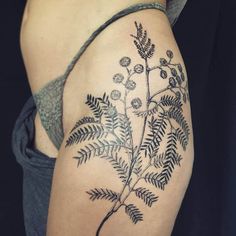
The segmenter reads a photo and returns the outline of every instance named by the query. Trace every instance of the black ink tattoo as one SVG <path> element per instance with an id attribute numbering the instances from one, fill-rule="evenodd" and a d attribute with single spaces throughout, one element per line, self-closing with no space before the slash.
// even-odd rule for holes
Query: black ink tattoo
<path id="1" fill-rule="evenodd" d="M 137 64 L 132 69 L 130 68 L 132 63 L 130 57 L 123 57 L 119 62 L 120 66 L 124 69 L 127 76 L 119 72 L 113 76 L 113 82 L 124 86 L 124 94 L 118 90 L 112 90 L 109 96 L 105 93 L 100 97 L 95 97 L 89 93 L 86 103 L 93 113 L 93 117 L 84 117 L 78 121 L 72 130 L 66 144 L 67 147 L 86 141 L 88 143 L 84 147 L 79 149 L 76 158 L 78 167 L 95 157 L 99 157 L 108 161 L 112 166 L 121 180 L 123 187 L 119 193 L 109 189 L 103 188 L 97 188 L 87 191 L 90 200 L 105 200 L 109 201 L 113 204 L 110 210 L 105 216 L 98 227 L 96 234 L 98 236 L 105 223 L 109 218 L 123 207 L 126 213 L 135 224 L 143 220 L 143 214 L 135 205 L 129 202 L 130 196 L 132 194 L 143 201 L 148 207 L 152 207 L 158 200 L 158 196 L 147 188 L 138 186 L 141 181 L 145 182 L 154 186 L 158 189 L 164 190 L 169 181 L 176 166 L 180 166 L 182 158 L 178 151 L 178 147 L 177 142 L 179 142 L 185 152 L 189 141 L 190 130 L 187 122 L 183 114 L 183 104 L 189 100 L 187 82 L 181 64 L 174 64 L 172 61 L 174 54 L 170 49 L 166 51 L 166 58 L 160 58 L 160 63 L 150 68 L 149 61 L 153 56 L 155 52 L 155 46 L 147 34 L 142 25 L 135 22 L 136 34 L 131 36 L 138 53 L 143 60 L 143 64 Z M 131 103 L 128 104 L 127 99 L 132 91 L 137 87 L 133 77 L 141 73 L 145 73 L 146 95 L 146 100 L 143 101 L 138 97 L 131 98 Z M 155 70 L 160 71 L 160 78 L 167 81 L 167 86 L 158 91 L 151 93 L 150 86 L 150 73 Z M 141 136 L 138 145 L 134 144 L 133 134 L 130 113 L 138 117 L 143 120 Z M 124 109 L 121 113 L 110 100 L 123 104 Z M 160 154 L 160 146 L 165 144 L 165 151 Z M 164 136 L 168 142 L 163 142 Z M 169 94 L 165 94 L 168 90 Z M 124 150 L 124 154 L 120 155 Z"/>

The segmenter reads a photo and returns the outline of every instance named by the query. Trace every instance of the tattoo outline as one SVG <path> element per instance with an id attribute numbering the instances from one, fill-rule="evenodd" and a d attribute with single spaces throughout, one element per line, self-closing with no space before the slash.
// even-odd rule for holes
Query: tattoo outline
<path id="1" fill-rule="evenodd" d="M 113 203 L 112 207 L 102 220 L 96 231 L 96 236 L 99 236 L 102 228 L 107 220 L 122 207 L 125 207 L 125 212 L 130 218 L 134 224 L 143 221 L 143 214 L 133 203 L 127 203 L 131 194 L 133 194 L 140 199 L 150 208 L 158 200 L 158 196 L 147 188 L 137 186 L 141 180 L 159 189 L 164 190 L 170 179 L 176 165 L 180 166 L 182 158 L 178 153 L 177 142 L 179 142 L 185 152 L 189 141 L 190 130 L 187 122 L 183 114 L 182 106 L 189 101 L 188 86 L 181 64 L 175 64 L 171 62 L 175 54 L 170 50 L 165 51 L 167 58 L 161 58 L 158 66 L 149 67 L 149 61 L 153 56 L 155 52 L 155 47 L 141 23 L 135 22 L 136 35 L 131 34 L 135 46 L 139 55 L 144 63 L 135 65 L 132 70 L 130 67 L 132 63 L 131 58 L 126 56 L 121 58 L 119 62 L 120 66 L 127 72 L 127 77 L 122 73 L 115 74 L 112 79 L 114 83 L 123 85 L 125 90 L 123 98 L 121 92 L 115 89 L 111 91 L 110 95 L 104 94 L 100 97 L 95 97 L 91 94 L 87 95 L 86 105 L 91 109 L 94 117 L 84 117 L 77 122 L 71 131 L 69 137 L 66 142 L 66 148 L 89 140 L 89 143 L 79 150 L 74 158 L 77 162 L 78 167 L 88 161 L 93 157 L 99 157 L 108 161 L 116 171 L 124 186 L 119 193 L 109 189 L 103 188 L 97 188 L 87 191 L 90 200 L 106 200 Z M 127 98 L 132 91 L 136 89 L 136 83 L 133 78 L 135 75 L 145 73 L 146 87 L 146 101 L 144 102 L 138 97 L 133 98 L 128 107 Z M 134 145 L 132 126 L 128 112 L 131 108 L 134 115 L 143 119 L 143 124 L 141 137 L 138 145 Z M 150 91 L 150 73 L 155 70 L 160 70 L 160 77 L 164 80 L 168 80 L 168 86 L 152 94 Z M 159 153 L 159 149 L 164 137 L 167 137 L 166 149 L 164 153 Z M 111 101 L 120 102 L 124 105 L 124 110 L 122 114 Z M 121 150 L 125 150 L 128 158 L 124 158 L 118 154 Z M 170 91 L 173 95 L 162 95 L 165 91 Z M 176 122 L 177 128 L 173 125 L 172 121 Z M 107 139 L 108 136 L 113 136 L 112 140 Z M 149 161 L 145 166 L 144 159 Z"/>

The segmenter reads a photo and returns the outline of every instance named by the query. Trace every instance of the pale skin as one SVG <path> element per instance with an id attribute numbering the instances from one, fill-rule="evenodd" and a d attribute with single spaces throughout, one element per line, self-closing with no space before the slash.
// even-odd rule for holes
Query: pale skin
<path id="1" fill-rule="evenodd" d="M 103 92 L 109 93 L 118 87 L 112 80 L 113 75 L 121 71 L 118 61 L 124 56 L 129 56 L 134 64 L 142 63 L 130 35 L 135 33 L 134 21 L 142 22 L 156 47 L 156 52 L 149 62 L 151 67 L 156 65 L 160 58 L 165 56 L 166 50 L 171 49 L 174 54 L 173 63 L 181 63 L 186 74 L 183 61 L 166 16 L 157 10 L 146 10 L 131 14 L 121 19 L 110 26 L 92 43 L 75 67 L 67 81 L 64 96 L 64 114 L 63 118 L 64 124 L 65 138 L 59 152 L 54 148 L 40 124 L 40 120 L 36 117 L 36 147 L 47 154 L 58 158 L 54 174 L 48 221 L 47 236 L 60 235 L 95 235 L 96 230 L 102 219 L 113 204 L 102 200 L 96 202 L 90 201 L 86 191 L 94 188 L 103 187 L 119 192 L 122 188 L 122 184 L 109 164 L 100 158 L 95 158 L 78 168 L 76 160 L 73 158 L 82 147 L 81 144 L 75 145 L 68 148 L 66 144 L 70 131 L 78 120 L 86 116 L 90 116 L 91 112 L 85 103 L 87 95 L 102 96 Z M 55 1 L 37 3 L 31 0 L 29 17 L 23 24 L 21 42 L 25 62 L 32 91 L 36 92 L 49 81 L 63 73 L 66 66 L 80 46 L 95 28 L 105 21 L 106 18 L 121 9 L 139 1 L 128 1 L 121 3 L 117 1 L 90 1 L 90 3 L 83 3 L 76 9 L 77 4 L 73 0 L 71 4 L 66 4 L 62 1 L 55 6 Z M 171 232 L 181 203 L 191 175 L 193 159 L 193 141 L 191 123 L 190 105 L 188 101 L 183 107 L 183 114 L 190 128 L 189 142 L 186 151 L 181 152 L 182 157 L 181 166 L 176 167 L 169 182 L 164 191 L 149 185 L 149 189 L 158 196 L 158 203 L 149 208 L 133 196 L 130 196 L 132 203 L 137 205 L 144 215 L 144 220 L 134 226 L 122 209 L 105 224 L 100 235 L 104 236 L 113 235 L 156 235 L 169 236 Z M 161 79 L 157 69 L 150 77 L 150 81 L 158 81 L 152 83 L 150 89 L 152 94 L 164 88 L 166 81 Z M 131 114 L 132 118 L 133 138 L 135 144 L 139 142 L 143 120 Z M 137 86 L 136 90 L 132 92 L 134 97 L 140 97 L 144 104 L 146 94 L 144 90 L 145 82 L 140 74 L 140 79 L 136 78 Z M 31 27 L 38 26 L 38 35 L 31 35 Z M 122 104 L 114 103 L 119 110 L 123 109 Z M 140 182 L 139 187 L 147 187 L 146 182 Z M 90 7 L 90 15 L 86 17 L 84 13 Z M 45 13 L 44 17 L 37 17 L 41 10 Z M 165 152 L 165 145 L 159 148 L 161 152 Z M 106 9 L 100 6 L 106 2 Z M 50 22 L 45 28 L 44 21 Z M 58 37 L 62 37 L 62 41 L 55 40 Z M 96 22 L 91 15 L 97 16 Z M 86 19 L 83 26 L 82 19 Z M 168 90 L 164 94 L 169 95 Z M 98 4 L 101 8 L 96 8 Z M 68 23 L 72 27 L 67 27 Z"/>

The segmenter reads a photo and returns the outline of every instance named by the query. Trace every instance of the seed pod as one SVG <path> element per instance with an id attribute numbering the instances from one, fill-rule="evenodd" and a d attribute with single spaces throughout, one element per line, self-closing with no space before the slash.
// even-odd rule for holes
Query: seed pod
<path id="1" fill-rule="evenodd" d="M 142 106 L 142 102 L 140 98 L 136 98 L 131 101 L 131 105 L 134 109 L 138 109 Z"/>
<path id="2" fill-rule="evenodd" d="M 136 87 L 136 83 L 132 80 L 127 80 L 126 85 L 125 83 L 125 87 L 129 90 L 134 90 Z"/>
<path id="3" fill-rule="evenodd" d="M 168 63 L 166 59 L 164 58 L 160 58 L 160 63 L 162 66 L 166 66 Z"/>
<path id="4" fill-rule="evenodd" d="M 144 69 L 143 65 L 139 64 L 137 64 L 136 66 L 135 64 L 134 70 L 137 74 L 141 74 L 144 70 Z"/>
<path id="5" fill-rule="evenodd" d="M 169 83 L 171 87 L 176 87 L 176 80 L 172 77 L 169 78 Z"/>
<path id="6" fill-rule="evenodd" d="M 177 76 L 177 72 L 175 68 L 171 68 L 171 73 L 173 76 Z"/>
<path id="7" fill-rule="evenodd" d="M 114 83 L 120 83 L 124 80 L 124 76 L 120 73 L 118 73 L 114 75 L 113 78 Z"/>
<path id="8" fill-rule="evenodd" d="M 120 59 L 120 65 L 123 67 L 128 67 L 130 64 L 131 63 L 131 59 L 128 57 L 124 57 Z"/>
<path id="9" fill-rule="evenodd" d="M 166 54 L 171 60 L 173 57 L 173 52 L 171 50 L 167 50 L 166 53 Z"/>
<path id="10" fill-rule="evenodd" d="M 180 85 L 182 84 L 182 80 L 181 80 L 180 76 L 177 75 L 176 78 L 177 83 Z"/>
<path id="11" fill-rule="evenodd" d="M 165 70 L 161 70 L 160 73 L 161 78 L 166 79 L 167 77 L 167 72 Z"/>
<path id="12" fill-rule="evenodd" d="M 121 92 L 117 90 L 113 90 L 111 93 L 111 99 L 116 100 L 120 99 L 121 95 Z"/>

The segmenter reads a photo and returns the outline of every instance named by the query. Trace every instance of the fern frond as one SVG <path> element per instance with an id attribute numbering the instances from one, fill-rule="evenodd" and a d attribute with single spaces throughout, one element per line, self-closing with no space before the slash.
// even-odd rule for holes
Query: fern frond
<path id="1" fill-rule="evenodd" d="M 142 29 L 144 28 L 143 27 L 141 23 L 139 24 L 138 25 L 136 21 L 135 23 L 136 31 L 136 36 L 132 35 L 130 36 L 134 38 L 134 44 L 136 47 L 140 56 L 144 59 L 147 60 L 147 59 L 152 57 L 155 51 L 155 46 L 156 45 L 152 44 L 151 39 L 147 37 L 147 31 Z"/>
<path id="2" fill-rule="evenodd" d="M 130 119 L 126 116 L 122 114 L 119 114 L 118 118 L 119 124 L 119 131 L 121 139 L 124 144 L 130 144 L 130 142 L 132 138 L 132 131 L 133 133 L 132 129 Z"/>
<path id="3" fill-rule="evenodd" d="M 89 106 L 92 111 L 94 115 L 97 119 L 101 119 L 99 118 L 101 117 L 103 113 L 99 103 L 99 99 L 90 94 L 88 95 L 87 96 L 87 101 L 84 103 L 87 104 Z"/>
<path id="4" fill-rule="evenodd" d="M 145 188 L 140 187 L 134 190 L 135 191 L 135 195 L 139 198 L 143 200 L 147 206 L 148 205 L 149 207 L 153 206 L 151 205 L 158 200 L 158 197 L 150 191 L 149 190 Z"/>
<path id="5" fill-rule="evenodd" d="M 78 166 L 85 163 L 93 157 L 100 156 L 105 156 L 103 155 L 109 156 L 113 155 L 115 153 L 120 151 L 122 147 L 120 144 L 114 141 L 110 141 L 102 140 L 104 141 L 98 140 L 96 141 L 98 142 L 94 142 L 87 145 L 83 148 L 82 148 L 78 151 L 78 155 L 74 157 L 74 159 L 78 160 Z"/>
<path id="6" fill-rule="evenodd" d="M 165 153 L 163 153 L 159 155 L 156 154 L 153 158 L 153 166 L 156 168 L 160 168 L 164 166 L 165 160 Z"/>
<path id="7" fill-rule="evenodd" d="M 176 152 L 177 148 L 177 144 L 176 141 L 177 141 L 176 137 L 174 133 L 170 132 L 168 135 L 167 148 L 165 154 L 165 160 L 163 168 L 161 172 L 158 176 L 158 182 L 162 190 L 164 190 L 166 183 L 167 185 L 172 175 L 173 170 L 174 172 L 175 165 L 177 165 L 179 164 L 178 159 L 177 160 L 178 155 Z"/>
<path id="8" fill-rule="evenodd" d="M 157 173 L 152 172 L 148 172 L 144 177 L 144 179 L 146 182 L 151 184 L 157 188 L 162 188 L 161 183 L 159 181 L 159 174 Z"/>
<path id="9" fill-rule="evenodd" d="M 111 164 L 114 169 L 116 170 L 118 174 L 120 179 L 121 179 L 123 183 L 126 183 L 128 177 L 128 173 L 129 167 L 125 160 L 123 160 L 120 156 L 119 158 L 116 152 L 114 157 L 114 155 L 113 155 L 106 158 Z"/>
<path id="10" fill-rule="evenodd" d="M 106 105 L 106 106 L 110 106 L 111 104 L 111 102 L 109 100 L 109 94 L 108 96 L 105 92 L 102 97 L 99 97 L 97 98 L 100 103 Z"/>
<path id="11" fill-rule="evenodd" d="M 119 127 L 119 124 L 118 113 L 115 106 L 113 106 L 111 102 L 109 100 L 109 96 L 104 93 L 103 97 L 97 98 L 102 109 L 103 113 L 103 120 L 104 126 L 108 131 L 112 131 L 118 127 Z"/>
<path id="12" fill-rule="evenodd" d="M 148 126 L 149 124 L 150 131 L 145 139 L 145 140 L 141 146 L 141 150 L 144 151 L 145 151 L 145 156 L 149 155 L 149 157 L 151 157 L 153 152 L 159 148 L 161 142 L 163 137 L 165 134 L 165 130 L 167 126 L 167 123 L 165 119 L 165 115 L 163 114 L 159 114 L 157 119 L 155 119 L 152 115 L 151 121 L 148 121 Z"/>
<path id="13" fill-rule="evenodd" d="M 69 137 L 66 142 L 66 147 L 71 145 L 80 143 L 86 140 L 91 140 L 103 138 L 107 133 L 104 128 L 102 124 L 96 123 L 91 123 L 86 126 L 78 128 L 78 129 L 71 133 Z"/>
<path id="14" fill-rule="evenodd" d="M 73 128 L 70 132 L 71 133 L 79 127 L 85 124 L 92 123 L 99 123 L 92 117 L 83 117 L 83 118 L 76 122 L 75 126 Z"/>
<path id="15" fill-rule="evenodd" d="M 183 130 L 179 128 L 177 128 L 175 134 L 177 138 L 177 139 L 182 146 L 185 151 L 188 144 L 188 138 Z"/>
<path id="16" fill-rule="evenodd" d="M 160 104 L 162 104 L 164 106 L 172 106 L 177 108 L 181 110 L 182 110 L 182 104 L 180 100 L 181 99 L 176 98 L 175 96 L 165 95 L 163 96 L 162 96 L 160 100 Z"/>
<path id="17" fill-rule="evenodd" d="M 174 107 L 171 107 L 168 112 L 168 116 L 176 121 L 182 129 L 185 134 L 185 135 L 188 141 L 189 137 L 190 131 L 188 124 L 183 115 L 181 111 L 178 109 Z"/>
<path id="18" fill-rule="evenodd" d="M 137 174 L 135 175 L 139 176 L 142 170 L 142 165 L 143 163 L 141 154 L 140 153 L 136 156 L 138 157 L 136 158 L 133 170 L 134 174 Z"/>
<path id="19" fill-rule="evenodd" d="M 90 200 L 94 201 L 97 200 L 108 200 L 112 202 L 116 201 L 119 197 L 119 194 L 111 190 L 107 189 L 99 188 L 101 189 L 96 188 L 92 190 L 86 192 L 89 196 Z"/>
<path id="20" fill-rule="evenodd" d="M 139 209 L 134 205 L 132 204 L 130 204 L 126 206 L 125 209 L 126 214 L 128 214 L 130 218 L 133 222 L 135 224 L 139 222 L 139 221 L 143 221 L 143 215 Z"/>

